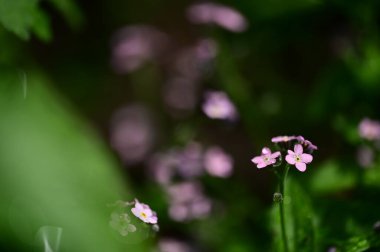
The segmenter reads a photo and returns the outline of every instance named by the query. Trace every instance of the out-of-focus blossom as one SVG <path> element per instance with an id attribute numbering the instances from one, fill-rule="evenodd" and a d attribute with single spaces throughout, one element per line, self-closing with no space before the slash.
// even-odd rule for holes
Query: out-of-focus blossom
<path id="1" fill-rule="evenodd" d="M 140 25 L 130 26 L 122 29 L 114 35 L 112 46 L 112 64 L 115 70 L 120 73 L 126 73 L 131 72 L 139 68 L 148 60 L 154 60 L 158 58 L 168 46 L 169 40 L 166 34 L 157 30 L 156 28 L 150 26 Z"/>
<path id="2" fill-rule="evenodd" d="M 359 127 L 359 135 L 364 139 L 366 139 L 372 141 L 376 140 L 380 140 L 380 122 L 366 118 L 365 118 L 360 122 Z"/>
<path id="3" fill-rule="evenodd" d="M 202 147 L 199 143 L 195 142 L 190 142 L 192 143 L 187 144 L 184 149 L 180 152 L 179 157 L 178 172 L 182 177 L 186 178 L 190 178 L 202 175 L 204 171 L 203 166 L 203 151 Z"/>
<path id="4" fill-rule="evenodd" d="M 290 150 L 288 150 L 288 154 L 285 159 L 290 164 L 295 166 L 299 171 L 304 172 L 306 169 L 306 164 L 310 163 L 313 159 L 312 155 L 304 153 L 303 154 L 303 149 L 302 145 L 298 144 L 296 144 L 294 148 L 294 152 Z"/>
<path id="5" fill-rule="evenodd" d="M 223 119 L 234 120 L 238 117 L 236 109 L 234 105 L 229 98 L 224 92 L 218 91 L 210 91 L 205 93 L 205 100 L 202 106 L 203 111 L 209 118 L 216 119 Z"/>
<path id="6" fill-rule="evenodd" d="M 143 203 L 140 203 L 136 198 L 135 201 L 135 205 L 131 210 L 133 214 L 144 222 L 147 223 L 153 224 L 157 224 L 158 219 L 156 213 L 157 212 L 152 211 L 150 207 L 147 205 Z"/>
<path id="7" fill-rule="evenodd" d="M 129 234 L 127 233 L 132 233 L 136 231 L 136 226 L 130 223 L 130 217 L 127 215 L 129 214 L 123 213 L 113 212 L 111 215 L 110 226 L 114 229 L 120 233 L 120 235 L 125 236 Z"/>
<path id="8" fill-rule="evenodd" d="M 155 136 L 155 132 L 152 120 L 147 109 L 138 105 L 131 105 L 116 112 L 111 121 L 111 144 L 121 157 L 124 162 L 128 164 L 134 164 L 143 160 L 153 146 Z"/>
<path id="9" fill-rule="evenodd" d="M 367 168 L 372 166 L 374 161 L 374 153 L 373 149 L 367 146 L 360 146 L 357 153 L 357 160 L 360 166 L 364 167 L 362 168 Z"/>
<path id="10" fill-rule="evenodd" d="M 204 24 L 217 25 L 227 30 L 234 32 L 241 32 L 247 29 L 248 23 L 244 16 L 241 13 L 234 9 L 220 4 L 212 3 L 201 3 L 190 6 L 187 10 L 187 16 L 190 21 L 195 24 Z"/>
<path id="11" fill-rule="evenodd" d="M 211 147 L 205 152 L 204 159 L 204 166 L 206 170 L 210 175 L 220 177 L 227 177 L 231 175 L 232 174 L 233 166 L 233 160 L 231 156 L 226 153 L 219 147 Z"/>
<path id="12" fill-rule="evenodd" d="M 155 154 L 150 160 L 149 163 L 149 174 L 152 175 L 154 180 L 159 183 L 163 185 L 167 185 L 171 182 L 172 178 L 175 174 L 178 166 L 179 161 L 178 159 L 179 153 L 178 155 L 178 150 L 169 150 L 168 152 Z"/>
<path id="13" fill-rule="evenodd" d="M 276 159 L 282 154 L 278 151 L 273 153 L 272 154 L 270 149 L 266 147 L 265 146 L 262 150 L 262 155 L 260 156 L 253 157 L 251 161 L 256 164 L 259 169 L 266 167 L 266 166 L 275 164 L 277 161 Z"/>
<path id="14" fill-rule="evenodd" d="M 278 137 L 274 137 L 270 140 L 274 143 L 287 142 L 297 139 L 296 138 L 296 136 L 276 136 Z"/>
<path id="15" fill-rule="evenodd" d="M 166 82 L 163 88 L 163 94 L 164 102 L 171 108 L 182 111 L 192 111 L 196 107 L 197 99 L 197 95 L 198 83 L 188 78 L 180 77 L 176 77 Z"/>
<path id="16" fill-rule="evenodd" d="M 206 217 L 210 213 L 212 206 L 211 200 L 204 196 L 202 190 L 201 186 L 197 183 L 193 182 L 183 182 L 171 186 L 167 188 L 167 191 L 170 199 L 169 216 L 173 219 L 177 221 L 185 221 L 193 219 L 198 219 Z"/>
<path id="17" fill-rule="evenodd" d="M 170 238 L 163 238 L 159 240 L 158 245 L 158 251 L 161 252 L 192 252 L 194 251 L 190 245 L 182 241 L 176 239 Z"/>
<path id="18" fill-rule="evenodd" d="M 210 63 L 215 57 L 217 53 L 217 45 L 215 41 L 211 39 L 207 38 L 203 38 L 198 40 L 195 44 L 189 47 L 183 49 L 178 52 L 173 60 L 172 73 L 177 76 L 187 78 L 193 81 L 197 81 L 201 78 L 204 73 L 205 68 L 207 68 Z"/>

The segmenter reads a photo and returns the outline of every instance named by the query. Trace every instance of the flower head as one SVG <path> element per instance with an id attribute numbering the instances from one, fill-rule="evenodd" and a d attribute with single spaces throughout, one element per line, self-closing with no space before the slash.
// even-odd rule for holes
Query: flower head
<path id="1" fill-rule="evenodd" d="M 294 152 L 290 150 L 288 150 L 288 154 L 285 159 L 286 159 L 287 163 L 288 163 L 295 166 L 299 171 L 304 172 L 306 169 L 306 164 L 310 163 L 313 159 L 312 155 L 304 153 L 303 152 L 303 148 L 301 144 L 296 144 L 294 148 Z"/>
<path id="2" fill-rule="evenodd" d="M 265 146 L 262 150 L 262 154 L 263 155 L 254 157 L 251 161 L 256 164 L 259 169 L 263 168 L 269 165 L 275 164 L 276 162 L 276 158 L 280 156 L 280 152 L 278 151 L 274 153 L 271 153 L 271 150 Z"/>
<path id="3" fill-rule="evenodd" d="M 143 221 L 143 222 L 152 224 L 156 224 L 158 220 L 156 213 L 157 212 L 152 211 L 150 207 L 147 205 L 143 203 L 140 203 L 136 198 L 135 200 L 135 207 L 131 209 L 132 213 L 137 217 Z"/>

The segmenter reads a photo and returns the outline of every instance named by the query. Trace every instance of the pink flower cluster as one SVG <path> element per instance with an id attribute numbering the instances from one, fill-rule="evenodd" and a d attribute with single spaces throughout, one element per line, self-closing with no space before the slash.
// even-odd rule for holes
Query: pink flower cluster
<path id="1" fill-rule="evenodd" d="M 282 149 L 287 153 L 285 157 L 286 162 L 291 165 L 294 165 L 299 171 L 304 172 L 307 166 L 306 165 L 312 162 L 313 158 L 311 154 L 312 150 L 317 150 L 317 146 L 313 145 L 310 141 L 306 140 L 301 136 L 280 136 L 272 138 L 272 142 L 277 143 L 294 143 L 293 150 L 289 149 Z M 264 147 L 260 156 L 256 156 L 251 160 L 259 169 L 264 168 L 268 166 L 274 165 L 280 162 L 281 151 L 277 151 L 273 153 L 268 147 Z M 304 148 L 308 153 L 304 153 Z"/>

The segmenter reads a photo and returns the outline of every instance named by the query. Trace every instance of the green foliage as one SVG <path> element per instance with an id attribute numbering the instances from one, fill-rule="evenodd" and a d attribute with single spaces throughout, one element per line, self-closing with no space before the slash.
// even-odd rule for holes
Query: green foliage
<path id="1" fill-rule="evenodd" d="M 0 0 L 0 22 L 4 28 L 12 32 L 24 40 L 29 40 L 32 31 L 40 40 L 47 42 L 52 39 L 52 33 L 48 16 L 45 11 L 41 9 L 39 5 L 41 1 L 39 0 Z M 50 0 L 53 5 L 61 12 L 72 27 L 76 27 L 80 26 L 83 20 L 81 13 L 78 8 L 72 0 Z"/>
<path id="2" fill-rule="evenodd" d="M 302 248 L 305 251 L 319 251 L 319 242 L 318 227 L 319 229 L 318 219 L 315 213 L 310 197 L 298 183 L 293 179 L 288 179 L 286 186 L 287 190 L 285 194 L 284 202 L 285 208 L 286 230 L 289 243 L 289 247 L 291 251 L 297 251 L 298 248 Z M 279 205 L 274 203 L 274 205 L 271 211 L 271 223 L 274 232 L 273 235 L 274 244 L 273 251 L 283 251 L 283 244 L 281 238 L 280 221 L 278 211 L 279 213 Z"/>
<path id="3" fill-rule="evenodd" d="M 116 168 L 116 164 L 97 135 L 90 126 L 85 124 L 76 114 L 49 86 L 49 81 L 41 74 L 32 70 L 26 72 L 26 79 L 21 79 L 18 72 L 11 68 L 3 68 L 0 72 L 0 140 L 0 168 L 2 172 L 0 179 L 0 232 L 2 237 L 9 237 L 8 244 L 18 244 L 18 251 L 27 251 L 42 244 L 43 240 L 35 238 L 40 229 L 49 226 L 56 230 L 62 228 L 61 251 L 125 251 L 129 246 L 117 240 L 117 236 L 109 226 L 111 210 L 107 205 L 121 199 L 134 199 L 127 192 L 125 182 L 121 180 Z M 139 251 L 139 247 L 133 245 L 132 251 Z"/>

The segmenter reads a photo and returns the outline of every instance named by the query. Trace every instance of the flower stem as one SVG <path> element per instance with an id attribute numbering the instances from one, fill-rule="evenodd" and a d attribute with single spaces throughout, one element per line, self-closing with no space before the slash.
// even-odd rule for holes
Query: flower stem
<path id="1" fill-rule="evenodd" d="M 285 222 L 284 204 L 285 194 L 285 182 L 287 175 L 290 166 L 287 164 L 283 175 L 280 179 L 279 188 L 280 186 L 280 192 L 282 195 L 283 200 L 280 201 L 279 206 L 280 215 L 281 229 L 283 244 L 284 248 L 284 252 L 289 252 L 288 242 L 287 238 Z"/>

